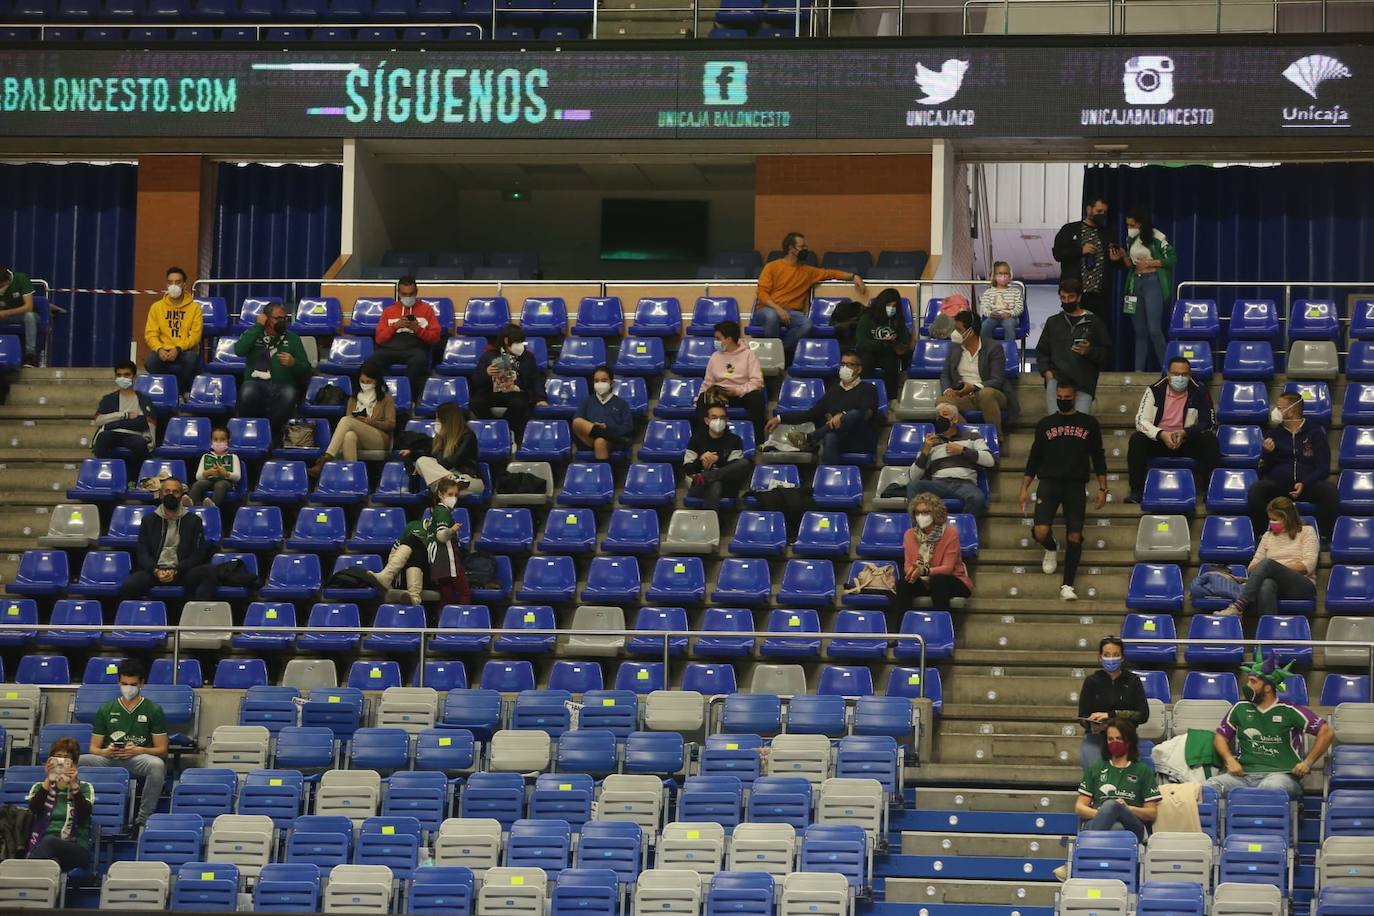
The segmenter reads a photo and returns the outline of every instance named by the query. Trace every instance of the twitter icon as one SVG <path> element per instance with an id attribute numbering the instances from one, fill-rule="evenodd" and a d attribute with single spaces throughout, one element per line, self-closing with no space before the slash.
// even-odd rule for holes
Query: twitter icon
<path id="1" fill-rule="evenodd" d="M 958 93 L 969 66 L 969 61 L 948 58 L 937 72 L 917 63 L 915 80 L 924 97 L 917 99 L 918 104 L 932 106 L 942 104 L 949 101 Z"/>

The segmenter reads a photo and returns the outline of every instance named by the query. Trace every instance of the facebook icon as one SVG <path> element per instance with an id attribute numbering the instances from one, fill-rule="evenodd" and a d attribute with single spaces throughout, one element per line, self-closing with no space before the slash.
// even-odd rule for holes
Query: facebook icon
<path id="1" fill-rule="evenodd" d="M 746 61 L 710 61 L 705 64 L 702 81 L 703 95 L 703 105 L 744 105 L 748 99 L 747 81 L 748 65 Z"/>

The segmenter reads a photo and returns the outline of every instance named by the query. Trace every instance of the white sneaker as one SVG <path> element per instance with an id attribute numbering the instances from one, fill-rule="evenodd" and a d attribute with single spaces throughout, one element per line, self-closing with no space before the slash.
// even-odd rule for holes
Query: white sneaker
<path id="1" fill-rule="evenodd" d="M 1076 592 L 1073 586 L 1067 585 L 1062 585 L 1060 591 L 1061 600 L 1069 601 L 1073 601 L 1077 600 Z"/>
<path id="2" fill-rule="evenodd" d="M 1053 550 L 1045 550 L 1042 562 L 1042 571 L 1047 575 L 1055 573 L 1057 566 L 1056 552 Z"/>

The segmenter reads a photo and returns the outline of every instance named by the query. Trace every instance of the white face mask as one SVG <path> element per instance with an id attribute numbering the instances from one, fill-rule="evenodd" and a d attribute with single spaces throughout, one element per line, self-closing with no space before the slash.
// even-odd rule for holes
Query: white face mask
<path id="1" fill-rule="evenodd" d="M 413 296 L 402 296 L 400 299 L 401 304 L 406 307 L 413 307 L 417 301 L 417 297 Z"/>
<path id="2" fill-rule="evenodd" d="M 1169 378 L 1169 385 L 1176 391 L 1182 392 L 1188 387 L 1189 381 L 1189 376 L 1171 375 Z"/>
<path id="3" fill-rule="evenodd" d="M 131 378 L 121 376 L 115 378 L 115 383 L 120 390 L 129 390 L 134 384 L 134 380 Z"/>
<path id="4" fill-rule="evenodd" d="M 513 355 L 518 357 L 524 354 L 526 347 L 526 342 L 516 342 L 509 345 L 509 352 Z"/>
<path id="5" fill-rule="evenodd" d="M 610 392 L 612 387 L 610 382 L 602 381 L 594 382 L 593 388 L 596 394 L 600 397 L 606 397 Z"/>
<path id="6" fill-rule="evenodd" d="M 364 392 L 371 392 L 375 390 L 376 386 L 376 382 L 360 382 L 360 390 Z"/>
<path id="7" fill-rule="evenodd" d="M 441 504 L 446 507 L 451 509 L 455 507 L 457 502 L 457 497 L 453 496 L 448 496 L 441 499 Z"/>
<path id="8" fill-rule="evenodd" d="M 855 370 L 849 366 L 841 366 L 838 373 L 839 377 L 842 382 L 849 382 L 855 377 Z"/>
<path id="9" fill-rule="evenodd" d="M 1128 226 L 1127 231 L 1127 238 L 1133 240 L 1139 237 L 1140 231 L 1138 227 L 1133 228 Z"/>
<path id="10" fill-rule="evenodd" d="M 717 352 L 724 352 L 726 348 L 725 342 L 720 339 L 714 339 L 714 350 Z"/>
<path id="11" fill-rule="evenodd" d="M 1277 426 L 1283 424 L 1287 418 L 1284 410 L 1278 407 L 1273 407 L 1270 412 L 1270 417 L 1271 425 Z"/>
<path id="12" fill-rule="evenodd" d="M 120 684 L 119 689 L 122 698 L 127 701 L 131 701 L 139 695 L 140 687 L 133 685 L 126 685 Z"/>
<path id="13" fill-rule="evenodd" d="M 434 435 L 437 436 L 441 434 L 443 429 L 442 423 L 437 420 L 434 424 Z"/>
<path id="14" fill-rule="evenodd" d="M 173 283 L 168 285 L 167 290 L 167 295 L 172 299 L 179 299 L 183 293 L 183 287 L 179 284 Z"/>
<path id="15" fill-rule="evenodd" d="M 890 305 L 885 307 L 885 312 L 888 317 L 894 317 L 897 311 L 896 306 Z"/>
<path id="16" fill-rule="evenodd" d="M 727 420 L 717 418 L 709 421 L 709 428 L 712 432 L 721 433 L 725 431 L 727 427 Z"/>
<path id="17" fill-rule="evenodd" d="M 950 333 L 949 340 L 956 345 L 962 344 L 963 340 L 963 335 L 959 330 L 955 330 Z"/>
<path id="18" fill-rule="evenodd" d="M 928 513 L 920 513 L 915 516 L 915 520 L 918 527 L 922 529 L 925 529 L 930 527 L 933 521 L 933 516 Z"/>

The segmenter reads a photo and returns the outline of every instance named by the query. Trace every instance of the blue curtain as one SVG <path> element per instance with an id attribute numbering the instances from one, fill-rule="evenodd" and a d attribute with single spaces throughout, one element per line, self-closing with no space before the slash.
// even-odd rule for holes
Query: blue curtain
<path id="1" fill-rule="evenodd" d="M 215 278 L 319 278 L 332 264 L 340 252 L 342 200 L 342 166 L 330 164 L 314 166 L 222 163 L 217 178 L 211 275 Z M 318 284 L 285 285 L 281 284 L 223 284 L 212 293 L 227 297 L 232 313 L 243 296 L 280 295 L 289 301 L 318 293 Z"/>
<path id="2" fill-rule="evenodd" d="M 132 288 L 136 218 L 137 167 L 131 163 L 114 165 L 25 163 L 0 165 L 0 261 L 35 278 L 46 280 L 55 288 Z M 132 296 L 56 293 L 51 300 L 68 314 L 54 317 L 50 364 L 57 366 L 108 366 L 118 358 L 127 358 L 131 333 Z"/>
<path id="3" fill-rule="evenodd" d="M 1331 298 L 1343 308 L 1350 289 L 1323 287 L 1323 283 L 1374 279 L 1374 225 L 1367 216 L 1374 211 L 1374 163 L 1339 163 L 1335 164 L 1293 164 L 1268 167 L 1229 166 L 1221 168 L 1206 166 L 1089 167 L 1084 174 L 1084 198 L 1106 197 L 1117 232 L 1124 235 L 1123 215 L 1131 208 L 1143 205 L 1152 211 L 1156 227 L 1167 236 L 1179 254 L 1173 284 L 1187 280 L 1293 282 L 1292 298 Z M 1230 303 L 1238 298 L 1270 298 L 1283 305 L 1284 289 L 1276 287 L 1213 288 L 1186 288 L 1189 298 L 1215 298 L 1223 315 L 1229 314 Z M 1117 316 L 1115 337 L 1118 366 L 1129 366 L 1133 351 L 1131 324 Z M 1125 280 L 1118 275 L 1117 310 Z"/>

